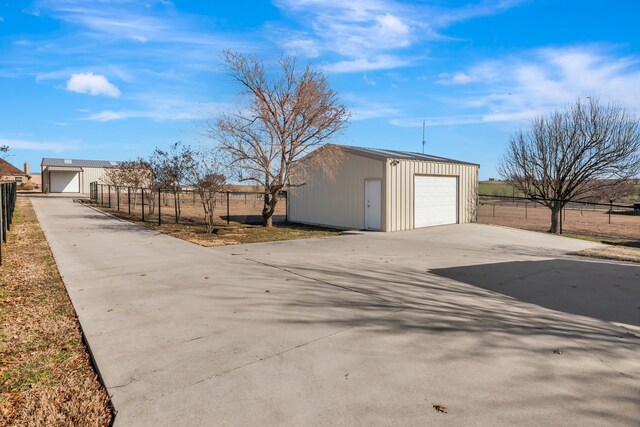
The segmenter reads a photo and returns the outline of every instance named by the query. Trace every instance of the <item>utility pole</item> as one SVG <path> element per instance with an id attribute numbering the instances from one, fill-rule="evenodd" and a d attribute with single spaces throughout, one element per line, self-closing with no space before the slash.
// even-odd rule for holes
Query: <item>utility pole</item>
<path id="1" fill-rule="evenodd" d="M 423 130 L 422 147 L 422 152 L 424 155 L 425 151 L 425 147 L 426 143 L 425 136 L 425 130 L 426 122 L 427 121 L 423 120 Z"/>

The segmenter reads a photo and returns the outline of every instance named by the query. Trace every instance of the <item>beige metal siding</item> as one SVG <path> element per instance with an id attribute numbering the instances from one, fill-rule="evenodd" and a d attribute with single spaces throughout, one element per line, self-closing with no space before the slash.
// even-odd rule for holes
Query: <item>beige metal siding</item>
<path id="1" fill-rule="evenodd" d="M 83 167 L 83 171 L 81 174 L 81 189 L 82 193 L 88 194 L 90 191 L 90 183 L 96 181 L 104 183 L 104 179 L 105 168 L 95 168 Z"/>
<path id="2" fill-rule="evenodd" d="M 90 191 L 90 183 L 96 181 L 103 182 L 105 168 L 96 168 L 82 167 L 83 171 L 79 172 L 80 176 L 80 189 L 81 193 L 88 194 Z M 49 171 L 45 169 L 42 173 L 42 186 L 43 190 L 50 190 L 49 186 L 50 182 L 49 177 Z"/>
<path id="3" fill-rule="evenodd" d="M 386 212 L 386 231 L 393 231 L 414 229 L 414 176 L 419 175 L 429 175 L 454 176 L 458 177 L 458 223 L 464 223 L 476 221 L 476 209 L 478 181 L 478 166 L 467 164 L 405 160 L 395 160 L 389 159 L 386 163 L 387 175 L 386 186 L 387 204 L 385 208 Z"/>
<path id="4" fill-rule="evenodd" d="M 321 170 L 308 170 L 307 185 L 290 189 L 289 193 L 288 208 L 289 220 L 295 222 L 324 225 L 348 229 L 364 229 L 365 179 L 382 179 L 382 205 L 381 222 L 384 229 L 386 222 L 386 205 L 384 173 L 384 161 L 360 156 L 349 153 L 342 162 L 340 168 L 333 181 L 326 177 Z"/>

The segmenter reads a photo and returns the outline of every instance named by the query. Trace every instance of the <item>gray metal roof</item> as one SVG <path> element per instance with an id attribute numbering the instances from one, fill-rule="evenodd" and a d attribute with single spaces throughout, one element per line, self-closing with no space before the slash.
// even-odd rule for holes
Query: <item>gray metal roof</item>
<path id="1" fill-rule="evenodd" d="M 383 149 L 348 146 L 342 146 L 346 149 L 354 153 L 372 157 L 388 159 L 413 160 L 442 162 L 467 164 L 479 166 L 478 164 L 451 159 L 422 153 Z"/>
<path id="2" fill-rule="evenodd" d="M 87 160 L 74 159 L 54 158 L 43 158 L 41 164 L 43 166 L 50 166 L 73 167 L 103 168 L 106 168 L 116 166 L 121 162 L 115 161 Z"/>

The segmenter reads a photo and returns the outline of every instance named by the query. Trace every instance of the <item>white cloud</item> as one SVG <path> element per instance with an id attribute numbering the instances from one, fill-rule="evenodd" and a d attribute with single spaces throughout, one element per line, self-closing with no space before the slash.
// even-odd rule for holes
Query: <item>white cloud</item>
<path id="1" fill-rule="evenodd" d="M 357 106 L 350 108 L 351 116 L 352 121 L 368 120 L 373 119 L 387 118 L 399 115 L 403 112 L 396 108 L 387 106 L 380 103 L 370 102 L 363 106 Z"/>
<path id="2" fill-rule="evenodd" d="M 148 42 L 148 38 L 140 35 L 133 35 L 132 34 L 131 39 L 138 42 L 143 43 L 143 44 Z"/>
<path id="3" fill-rule="evenodd" d="M 446 126 L 468 124 L 484 123 L 485 121 L 483 116 L 479 115 L 455 115 L 451 116 L 423 117 L 394 118 L 389 121 L 394 126 L 411 128 L 414 127 L 421 127 L 424 121 L 427 126 Z"/>
<path id="4" fill-rule="evenodd" d="M 100 95 L 104 95 L 110 97 L 119 97 L 121 93 L 117 87 L 108 81 L 104 75 L 98 75 L 91 73 L 79 73 L 77 74 L 73 74 L 67 83 L 66 89 L 71 92 L 89 94 L 93 96 Z"/>
<path id="5" fill-rule="evenodd" d="M 377 29 L 381 36 L 390 37 L 397 37 L 407 35 L 410 31 L 410 27 L 403 22 L 400 18 L 389 13 L 387 13 L 384 15 L 376 18 L 377 24 Z M 406 39 L 403 39 L 401 43 L 407 43 Z"/>
<path id="6" fill-rule="evenodd" d="M 227 111 L 233 107 L 228 104 L 213 102 L 195 102 L 165 95 L 151 94 L 146 94 L 138 97 L 139 108 L 135 108 L 115 111 L 111 110 L 105 110 L 90 114 L 81 119 L 86 120 L 102 122 L 130 119 L 147 119 L 155 121 L 176 121 L 205 120 L 213 117 L 220 112 Z"/>
<path id="7" fill-rule="evenodd" d="M 336 55 L 335 64 L 326 65 L 326 70 L 333 72 L 359 72 L 371 70 L 402 67 L 414 63 L 417 58 L 415 54 L 410 57 L 404 57 L 408 49 L 425 40 L 448 39 L 438 32 L 459 21 L 500 12 L 517 4 L 521 0 L 488 0 L 475 7 L 467 6 L 451 9 L 437 8 L 422 4 L 412 5 L 394 0 L 276 0 L 274 4 L 300 21 L 305 31 L 292 32 L 284 30 L 280 31 L 283 46 L 305 56 L 316 57 L 323 53 L 330 53 Z M 385 67 L 373 67 L 370 57 L 394 57 L 398 59 L 393 62 L 387 62 Z"/>
<path id="8" fill-rule="evenodd" d="M 62 152 L 77 149 L 77 144 L 73 143 L 66 143 L 43 141 L 32 141 L 17 139 L 8 139 L 0 138 L 0 146 L 7 145 L 11 150 L 15 149 L 28 150 L 43 150 L 55 152 Z"/>
<path id="9" fill-rule="evenodd" d="M 579 98 L 598 96 L 604 102 L 614 101 L 636 113 L 640 113 L 640 58 L 621 56 L 600 46 L 578 46 L 567 48 L 545 48 L 498 60 L 484 62 L 460 71 L 440 75 L 438 83 L 451 86 L 470 86 L 456 102 L 462 107 L 478 111 L 472 118 L 466 117 L 436 118 L 437 123 L 450 122 L 463 123 L 474 122 L 512 122 L 525 121 L 539 114 L 544 114 L 554 109 L 563 107 Z"/>
<path id="10" fill-rule="evenodd" d="M 365 58 L 356 58 L 356 59 L 340 61 L 323 65 L 322 69 L 329 73 L 346 73 L 364 71 L 384 70 L 409 65 L 411 61 L 394 56 L 388 55 L 382 55 L 377 57 Z"/>
<path id="11" fill-rule="evenodd" d="M 441 73 L 438 77 L 437 83 L 444 85 L 462 85 L 474 83 L 491 83 L 499 80 L 504 76 L 501 76 L 500 70 L 503 64 L 496 62 L 486 62 L 476 65 L 463 72 L 460 71 L 449 74 L 450 73 Z"/>
<path id="12" fill-rule="evenodd" d="M 386 118 L 401 116 L 402 110 L 396 107 L 379 102 L 373 101 L 371 99 L 360 96 L 353 93 L 344 93 L 342 97 L 346 104 L 347 103 L 351 116 L 352 121 Z"/>
<path id="13" fill-rule="evenodd" d="M 127 113 L 120 112 L 116 112 L 109 110 L 103 110 L 103 111 L 96 113 L 90 115 L 86 117 L 86 120 L 89 120 L 103 122 L 122 119 L 127 117 Z"/>
<path id="14" fill-rule="evenodd" d="M 307 38 L 303 38 L 297 39 L 293 39 L 287 40 L 284 44 L 285 48 L 293 53 L 297 54 L 301 54 L 308 58 L 315 58 L 321 55 L 322 52 L 322 48 L 317 41 Z"/>
<path id="15" fill-rule="evenodd" d="M 377 85 L 376 81 L 370 78 L 365 74 L 364 73 L 363 78 L 364 82 L 368 85 L 376 87 L 375 86 Z"/>

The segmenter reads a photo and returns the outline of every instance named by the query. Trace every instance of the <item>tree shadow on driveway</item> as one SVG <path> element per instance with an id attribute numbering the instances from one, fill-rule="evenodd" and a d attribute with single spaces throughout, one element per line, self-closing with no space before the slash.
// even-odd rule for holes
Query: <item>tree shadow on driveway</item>
<path id="1" fill-rule="evenodd" d="M 301 292 L 295 295 L 282 295 L 282 301 L 274 307 L 262 304 L 252 308 L 257 311 L 273 309 L 304 314 L 282 321 L 287 326 L 330 325 L 346 334 L 341 342 L 338 338 L 322 356 L 372 367 L 378 381 L 385 384 L 397 396 L 410 397 L 408 392 L 418 379 L 428 392 L 475 414 L 464 421 L 483 419 L 479 425 L 521 423 L 527 419 L 536 421 L 577 417 L 575 424 L 591 419 L 599 423 L 632 425 L 638 416 L 637 381 L 640 370 L 637 360 L 640 337 L 603 320 L 637 324 L 631 305 L 635 301 L 638 267 L 562 259 L 515 262 L 436 269 L 410 268 L 407 264 L 393 265 L 369 258 L 336 259 L 308 257 L 304 262 L 293 263 L 286 260 L 269 260 L 272 266 L 298 275 L 296 286 Z M 598 311 L 590 304 L 608 293 L 614 294 Z M 547 295 L 546 286 L 565 290 L 558 295 Z M 477 409 L 491 407 L 490 415 Z M 521 291 L 508 293 L 509 285 Z"/>
<path id="2" fill-rule="evenodd" d="M 550 309 L 608 321 L 623 323 L 640 327 L 640 267 L 630 265 L 611 263 L 579 261 L 567 259 L 524 261 L 497 263 L 428 270 L 433 274 L 506 295 L 528 303 L 532 303 Z"/>

